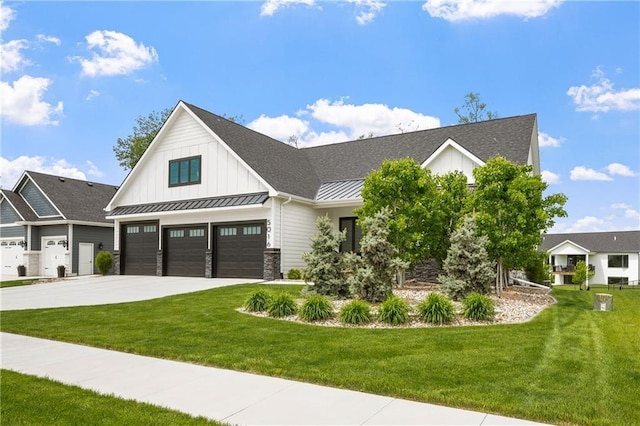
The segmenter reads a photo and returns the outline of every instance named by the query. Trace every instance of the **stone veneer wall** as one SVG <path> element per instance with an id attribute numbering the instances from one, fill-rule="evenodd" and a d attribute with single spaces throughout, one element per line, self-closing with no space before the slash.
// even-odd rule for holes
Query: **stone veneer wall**
<path id="1" fill-rule="evenodd" d="M 33 251 L 31 252 L 27 252 L 23 254 L 23 260 L 22 264 L 24 264 L 26 268 L 26 276 L 40 276 L 40 257 L 41 253 L 38 251 Z"/>
<path id="2" fill-rule="evenodd" d="M 281 253 L 279 248 L 272 248 L 264 250 L 263 273 L 263 278 L 266 280 L 273 280 L 281 278 L 280 263 Z"/>
<path id="3" fill-rule="evenodd" d="M 114 251 L 113 254 L 113 274 L 116 275 L 121 275 L 121 264 L 120 251 Z"/>
<path id="4" fill-rule="evenodd" d="M 156 276 L 162 276 L 163 274 L 163 253 L 162 249 L 157 251 L 156 264 Z"/>
<path id="5" fill-rule="evenodd" d="M 438 274 L 439 275 L 443 273 L 438 267 L 437 262 L 433 259 L 426 259 L 416 264 L 413 271 L 407 271 L 406 275 L 406 279 L 415 279 L 418 281 L 430 283 L 437 283 Z"/>
<path id="6" fill-rule="evenodd" d="M 205 278 L 212 278 L 213 276 L 213 259 L 212 250 L 207 250 L 205 253 Z"/>

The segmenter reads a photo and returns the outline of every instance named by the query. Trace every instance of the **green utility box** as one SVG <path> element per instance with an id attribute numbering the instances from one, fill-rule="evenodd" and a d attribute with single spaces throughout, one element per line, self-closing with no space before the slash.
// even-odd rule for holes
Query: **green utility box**
<path id="1" fill-rule="evenodd" d="M 596 293 L 594 299 L 594 310 L 599 311 L 612 311 L 613 307 L 613 295 L 609 294 L 600 293 Z"/>

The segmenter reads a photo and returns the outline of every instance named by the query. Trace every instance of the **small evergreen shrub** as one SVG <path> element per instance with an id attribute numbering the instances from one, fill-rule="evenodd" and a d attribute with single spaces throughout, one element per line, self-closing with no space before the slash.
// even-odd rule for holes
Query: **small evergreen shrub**
<path id="1" fill-rule="evenodd" d="M 396 296 L 389 296 L 382 304 L 379 310 L 378 315 L 379 320 L 388 324 L 397 325 L 406 323 L 409 319 L 409 311 L 410 309 L 408 303 L 404 300 Z"/>
<path id="2" fill-rule="evenodd" d="M 273 296 L 267 308 L 268 316 L 279 318 L 294 315 L 296 312 L 296 305 L 294 299 L 289 293 L 283 292 Z"/>
<path id="3" fill-rule="evenodd" d="M 95 264 L 100 274 L 105 275 L 112 269 L 113 263 L 113 257 L 111 253 L 107 251 L 99 251 L 97 255 L 96 254 Z"/>
<path id="4" fill-rule="evenodd" d="M 268 307 L 271 300 L 271 295 L 267 290 L 263 289 L 258 289 L 249 296 L 245 302 L 244 306 L 247 311 L 254 312 L 261 312 L 266 311 Z"/>
<path id="5" fill-rule="evenodd" d="M 489 297 L 478 293 L 472 293 L 463 300 L 463 309 L 464 317 L 471 320 L 480 321 L 487 321 L 493 319 L 495 312 L 494 303 Z"/>
<path id="6" fill-rule="evenodd" d="M 302 272 L 298 269 L 293 268 L 289 270 L 287 274 L 287 278 L 293 280 L 298 280 L 302 279 Z"/>
<path id="7" fill-rule="evenodd" d="M 312 295 L 306 299 L 300 309 L 299 314 L 302 319 L 309 322 L 326 320 L 333 317 L 333 306 L 327 297 L 322 295 Z"/>
<path id="8" fill-rule="evenodd" d="M 356 325 L 363 324 L 367 323 L 371 321 L 371 314 L 369 305 L 365 302 L 361 300 L 353 300 L 341 308 L 339 315 L 341 322 L 345 324 L 352 324 Z"/>
<path id="9" fill-rule="evenodd" d="M 440 289 L 448 296 L 454 300 L 458 301 L 463 299 L 468 292 L 469 291 L 469 287 L 466 282 L 460 279 L 450 276 L 442 276 L 442 275 L 437 278 L 440 283 Z"/>
<path id="10" fill-rule="evenodd" d="M 418 316 L 422 321 L 434 324 L 443 324 L 451 322 L 454 317 L 454 308 L 450 299 L 443 295 L 436 293 L 432 293 L 418 305 Z"/>

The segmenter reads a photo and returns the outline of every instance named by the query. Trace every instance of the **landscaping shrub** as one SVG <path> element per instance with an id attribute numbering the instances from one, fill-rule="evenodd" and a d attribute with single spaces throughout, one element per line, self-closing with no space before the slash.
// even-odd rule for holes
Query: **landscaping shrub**
<path id="1" fill-rule="evenodd" d="M 464 317 L 471 320 L 482 321 L 487 321 L 492 319 L 495 313 L 494 304 L 492 300 L 487 296 L 477 293 L 472 293 L 463 300 L 463 309 Z"/>
<path id="2" fill-rule="evenodd" d="M 298 280 L 302 279 L 302 272 L 298 269 L 293 268 L 289 270 L 287 274 L 287 278 L 293 280 Z"/>
<path id="3" fill-rule="evenodd" d="M 263 289 L 258 289 L 249 296 L 245 302 L 244 306 L 247 311 L 254 312 L 261 312 L 266 311 L 268 307 L 271 300 L 271 295 L 267 290 Z"/>
<path id="4" fill-rule="evenodd" d="M 326 320 L 332 318 L 334 314 L 333 311 L 333 306 L 327 297 L 322 295 L 312 295 L 306 299 L 300 309 L 299 314 L 302 319 L 309 322 Z"/>
<path id="5" fill-rule="evenodd" d="M 111 253 L 107 251 L 99 251 L 97 255 L 96 254 L 95 264 L 100 274 L 105 275 L 112 269 L 113 263 L 113 257 Z"/>
<path id="6" fill-rule="evenodd" d="M 446 276 L 439 276 L 438 279 L 440 283 L 440 289 L 448 296 L 454 300 L 462 300 L 469 291 L 469 287 L 465 281 L 461 279 L 444 275 Z"/>
<path id="7" fill-rule="evenodd" d="M 417 308 L 419 317 L 422 321 L 434 324 L 443 324 L 451 322 L 455 316 L 453 304 L 450 299 L 443 295 L 436 293 L 431 293 L 427 298 L 420 302 Z"/>
<path id="8" fill-rule="evenodd" d="M 271 299 L 269 304 L 267 310 L 269 316 L 278 318 L 283 317 L 294 315 L 296 312 L 296 305 L 294 299 L 289 293 L 283 292 L 277 294 Z"/>
<path id="9" fill-rule="evenodd" d="M 397 325 L 406 323 L 409 319 L 409 313 L 410 307 L 406 301 L 396 296 L 389 296 L 382 304 L 379 310 L 378 315 L 379 320 L 388 324 Z"/>
<path id="10" fill-rule="evenodd" d="M 353 300 L 341 308 L 339 315 L 341 322 L 345 324 L 352 324 L 356 325 L 363 324 L 370 322 L 371 318 L 371 313 L 369 305 L 365 302 L 361 300 Z"/>
<path id="11" fill-rule="evenodd" d="M 307 267 L 303 270 L 303 276 L 306 281 L 310 281 L 314 284 L 309 290 L 319 294 L 338 296 L 345 296 L 349 294 L 349 289 L 345 279 L 342 275 L 342 256 L 339 250 L 341 242 L 346 239 L 346 231 L 336 233 L 333 229 L 333 223 L 327 215 L 318 217 L 316 224 L 317 232 L 311 239 L 311 252 L 301 255 Z"/>

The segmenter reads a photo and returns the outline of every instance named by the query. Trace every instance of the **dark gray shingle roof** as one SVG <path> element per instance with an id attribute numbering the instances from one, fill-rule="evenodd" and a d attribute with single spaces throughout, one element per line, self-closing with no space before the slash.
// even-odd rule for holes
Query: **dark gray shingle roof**
<path id="1" fill-rule="evenodd" d="M 363 179 L 373 170 L 379 168 L 383 160 L 411 157 L 421 164 L 450 138 L 484 161 L 499 155 L 519 164 L 526 164 L 528 160 L 531 138 L 536 128 L 536 115 L 532 114 L 461 125 L 452 126 L 307 148 L 298 149 L 190 104 L 182 102 L 193 112 L 256 172 L 277 191 L 314 199 L 322 183 Z"/>
<path id="2" fill-rule="evenodd" d="M 621 252 L 633 252 L 640 253 L 640 231 L 613 231 L 609 232 L 574 233 L 558 234 L 547 234 L 543 236 L 543 242 L 540 249 L 548 250 L 568 240 L 592 252 L 608 252 L 612 253 Z"/>
<path id="3" fill-rule="evenodd" d="M 519 164 L 527 164 L 532 135 L 536 128 L 536 114 L 529 114 L 462 125 L 458 125 L 347 142 L 302 149 L 309 157 L 322 182 L 357 179 L 362 179 L 372 171 L 378 168 L 385 159 L 395 159 L 410 157 L 421 164 L 439 148 L 446 140 L 450 138 L 483 161 L 488 160 L 499 155 Z"/>
<path id="4" fill-rule="evenodd" d="M 75 179 L 51 175 L 32 171 L 25 172 L 39 187 L 68 220 L 111 223 L 113 221 L 105 219 L 105 213 L 103 209 L 105 208 L 117 190 L 116 186 Z"/>
<path id="5" fill-rule="evenodd" d="M 121 206 L 116 208 L 107 215 L 111 216 L 138 214 L 168 211 L 194 210 L 201 209 L 243 206 L 247 205 L 262 204 L 268 199 L 268 193 L 251 194 L 232 196 L 225 196 L 197 199 L 145 204 L 128 206 Z"/>
<path id="6" fill-rule="evenodd" d="M 193 105 L 182 102 L 216 134 L 256 172 L 268 183 L 278 191 L 307 198 L 313 199 L 321 183 L 307 157 L 299 150 L 291 146 L 209 112 Z"/>
<path id="7" fill-rule="evenodd" d="M 24 219 L 26 221 L 32 221 L 37 220 L 37 217 L 33 211 L 24 200 L 17 193 L 7 190 L 2 189 L 1 192 L 3 196 L 7 198 L 10 203 Z"/>

